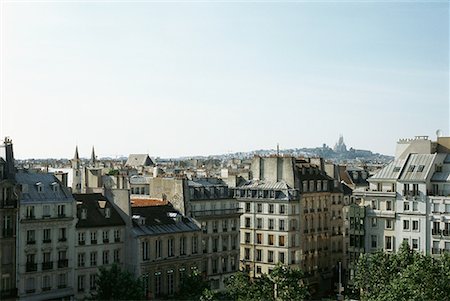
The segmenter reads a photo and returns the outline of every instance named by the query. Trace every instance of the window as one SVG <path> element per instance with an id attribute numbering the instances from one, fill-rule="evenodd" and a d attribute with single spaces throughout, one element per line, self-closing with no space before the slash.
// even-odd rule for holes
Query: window
<path id="1" fill-rule="evenodd" d="M 59 228 L 59 241 L 65 241 L 67 240 L 66 235 L 66 228 Z"/>
<path id="2" fill-rule="evenodd" d="M 413 211 L 418 211 L 418 202 L 417 201 L 414 201 L 412 202 L 413 206 Z"/>
<path id="3" fill-rule="evenodd" d="M 250 248 L 245 248 L 244 251 L 244 256 L 245 260 L 250 260 Z"/>
<path id="4" fill-rule="evenodd" d="M 270 245 L 274 245 L 274 235 L 270 234 L 268 236 L 268 244 Z"/>
<path id="5" fill-rule="evenodd" d="M 371 208 L 375 210 L 378 209 L 377 202 L 377 200 L 372 200 L 371 203 Z"/>
<path id="6" fill-rule="evenodd" d="M 110 231 L 106 230 L 102 232 L 103 243 L 108 243 L 109 241 L 109 232 Z"/>
<path id="7" fill-rule="evenodd" d="M 197 236 L 193 236 L 192 239 L 192 254 L 196 254 L 198 251 L 198 238 Z"/>
<path id="8" fill-rule="evenodd" d="M 410 229 L 409 220 L 403 220 L 403 230 L 408 230 Z"/>
<path id="9" fill-rule="evenodd" d="M 392 237 L 390 236 L 386 236 L 385 239 L 385 249 L 388 250 L 392 250 Z"/>
<path id="10" fill-rule="evenodd" d="M 417 220 L 413 220 L 412 223 L 412 230 L 418 231 L 419 229 L 419 221 Z"/>
<path id="11" fill-rule="evenodd" d="M 245 232 L 245 243 L 250 243 L 250 232 Z"/>
<path id="12" fill-rule="evenodd" d="M 116 242 L 120 242 L 121 238 L 121 231 L 119 230 L 114 230 L 114 241 Z"/>
<path id="13" fill-rule="evenodd" d="M 168 241 L 168 257 L 173 257 L 174 255 L 174 240 L 173 238 L 169 238 Z"/>
<path id="14" fill-rule="evenodd" d="M 29 219 L 34 219 L 35 217 L 35 213 L 34 215 L 35 210 L 34 206 L 27 206 L 26 209 L 26 218 Z"/>
<path id="15" fill-rule="evenodd" d="M 111 208 L 107 207 L 106 209 L 105 207 L 105 218 L 110 218 L 111 216 Z"/>
<path id="16" fill-rule="evenodd" d="M 184 237 L 180 237 L 180 255 L 186 255 L 186 237 L 182 236 Z"/>
<path id="17" fill-rule="evenodd" d="M 251 203 L 247 202 L 246 204 L 245 202 L 245 212 L 248 213 L 250 212 Z"/>
<path id="18" fill-rule="evenodd" d="M 81 211 L 81 219 L 84 220 L 87 218 L 87 209 L 85 208 L 84 207 Z"/>
<path id="19" fill-rule="evenodd" d="M 274 205 L 273 204 L 269 204 L 269 213 L 274 213 Z"/>
<path id="20" fill-rule="evenodd" d="M 262 244 L 262 234 L 261 233 L 257 233 L 256 238 L 257 236 L 257 244 Z"/>
<path id="21" fill-rule="evenodd" d="M 65 217 L 65 205 L 58 205 L 58 217 Z"/>
<path id="22" fill-rule="evenodd" d="M 450 204 L 445 204 L 445 211 L 446 213 L 450 213 Z"/>
<path id="23" fill-rule="evenodd" d="M 261 260 L 262 262 L 262 251 L 261 249 L 257 249 L 256 252 L 256 261 L 260 262 Z"/>
<path id="24" fill-rule="evenodd" d="M 269 228 L 268 226 L 269 230 L 273 230 L 274 228 L 274 220 L 272 219 L 270 219 L 268 220 L 269 224 Z"/>
<path id="25" fill-rule="evenodd" d="M 386 227 L 384 228 L 392 230 L 393 228 L 393 224 L 394 224 L 392 219 L 386 219 Z"/>
<path id="26" fill-rule="evenodd" d="M 279 205 L 279 213 L 281 214 L 285 214 L 285 205 Z"/>
<path id="27" fill-rule="evenodd" d="M 91 252 L 90 255 L 90 266 L 96 266 L 97 264 L 97 252 Z"/>
<path id="28" fill-rule="evenodd" d="M 156 296 L 160 296 L 162 292 L 162 285 L 161 272 L 156 272 L 155 275 L 155 294 Z"/>
<path id="29" fill-rule="evenodd" d="M 227 232 L 228 230 L 228 220 L 224 219 L 226 220 L 222 220 L 222 230 L 223 232 Z"/>
<path id="30" fill-rule="evenodd" d="M 102 256 L 103 261 L 103 265 L 105 265 L 109 264 L 109 250 L 105 250 L 104 252 L 103 250 L 103 258 Z"/>
<path id="31" fill-rule="evenodd" d="M 279 229 L 280 231 L 284 231 L 285 229 L 285 220 L 280 219 L 279 222 Z"/>
<path id="32" fill-rule="evenodd" d="M 285 262 L 285 253 L 283 252 L 279 252 L 279 263 L 280 261 L 283 265 Z"/>
<path id="33" fill-rule="evenodd" d="M 373 227 L 377 227 L 378 226 L 378 222 L 377 218 L 371 218 L 371 226 Z"/>
<path id="34" fill-rule="evenodd" d="M 273 251 L 268 251 L 268 262 L 273 262 L 274 261 L 273 254 L 274 254 Z"/>
<path id="35" fill-rule="evenodd" d="M 35 244 L 35 230 L 27 230 L 27 244 Z"/>
<path id="36" fill-rule="evenodd" d="M 218 221 L 217 220 L 213 220 L 213 232 L 216 233 L 218 232 Z"/>
<path id="37" fill-rule="evenodd" d="M 114 252 L 114 263 L 120 263 L 120 249 L 115 249 Z"/>
<path id="38" fill-rule="evenodd" d="M 96 279 L 97 275 L 95 274 L 90 274 L 89 279 L 90 286 L 90 290 L 94 290 L 96 287 Z"/>
<path id="39" fill-rule="evenodd" d="M 79 292 L 83 292 L 85 289 L 85 275 L 78 275 L 77 285 L 78 291 Z"/>
<path id="40" fill-rule="evenodd" d="M 34 293 L 35 291 L 35 278 L 31 277 L 32 278 L 27 278 L 26 283 L 26 293 Z"/>
<path id="41" fill-rule="evenodd" d="M 162 256 L 162 240 L 159 239 L 155 241 L 155 249 L 156 257 L 159 258 Z"/>
<path id="42" fill-rule="evenodd" d="M 141 243 L 142 260 L 144 261 L 148 261 L 149 259 L 149 245 L 147 240 L 143 241 Z"/>
<path id="43" fill-rule="evenodd" d="M 47 243 L 51 242 L 51 229 L 44 229 L 43 232 L 43 243 Z"/>
<path id="44" fill-rule="evenodd" d="M 258 203 L 260 204 L 257 204 L 257 212 L 260 213 L 262 212 L 262 204 Z"/>
<path id="45" fill-rule="evenodd" d="M 47 291 L 51 289 L 51 280 L 50 276 L 46 275 L 45 274 L 42 278 L 42 289 L 43 291 Z"/>
<path id="46" fill-rule="evenodd" d="M 371 248 L 377 248 L 377 236 L 375 235 L 371 235 Z"/>
<path id="47" fill-rule="evenodd" d="M 409 201 L 404 201 L 404 209 L 403 207 L 404 211 L 409 211 L 410 210 L 410 206 Z"/>
<path id="48" fill-rule="evenodd" d="M 67 285 L 67 274 L 65 273 L 61 273 L 60 275 L 59 273 L 58 280 L 58 288 L 65 288 Z"/>
<path id="49" fill-rule="evenodd" d="M 250 218 L 246 217 L 245 220 L 245 226 L 246 228 L 250 228 L 251 223 L 250 222 Z"/>
<path id="50" fill-rule="evenodd" d="M 438 203 L 434 203 L 433 206 L 433 212 L 439 212 L 439 204 Z"/>
<path id="51" fill-rule="evenodd" d="M 84 245 L 85 243 L 85 232 L 79 232 L 78 235 L 78 244 L 80 245 Z"/>
<path id="52" fill-rule="evenodd" d="M 90 231 L 91 244 L 96 244 L 97 242 L 96 234 L 98 234 L 94 231 L 92 231 L 91 233 Z"/>
<path id="53" fill-rule="evenodd" d="M 167 273 L 167 279 L 168 291 L 168 295 L 173 295 L 174 293 L 174 279 L 173 270 L 169 270 Z"/>
<path id="54" fill-rule="evenodd" d="M 84 252 L 82 253 L 78 253 L 78 261 L 77 263 L 78 267 L 84 267 L 85 265 L 85 254 Z"/>
<path id="55" fill-rule="evenodd" d="M 262 229 L 263 225 L 263 223 L 262 218 L 257 218 L 257 229 Z"/>
<path id="56" fill-rule="evenodd" d="M 387 211 L 391 211 L 392 209 L 392 201 L 391 200 L 387 200 L 386 203 L 386 209 Z"/>
<path id="57" fill-rule="evenodd" d="M 419 243 L 418 239 L 414 239 L 413 237 L 412 242 L 412 248 L 416 250 L 420 249 L 419 248 Z"/>
<path id="58" fill-rule="evenodd" d="M 285 236 L 281 235 L 279 237 L 279 246 L 285 246 Z"/>

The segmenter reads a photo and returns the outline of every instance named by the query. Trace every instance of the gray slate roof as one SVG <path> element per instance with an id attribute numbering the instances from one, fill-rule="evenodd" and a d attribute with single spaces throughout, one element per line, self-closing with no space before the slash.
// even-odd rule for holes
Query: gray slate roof
<path id="1" fill-rule="evenodd" d="M 400 176 L 400 181 L 426 181 L 427 176 L 430 171 L 437 154 L 410 154 L 407 159 L 407 163 L 404 167 L 401 177 Z"/>
<path id="2" fill-rule="evenodd" d="M 126 163 L 125 166 L 135 167 L 142 166 L 154 166 L 154 163 L 150 157 L 146 154 L 130 154 Z"/>
<path id="3" fill-rule="evenodd" d="M 278 190 L 291 189 L 288 184 L 284 181 L 273 182 L 273 181 L 252 180 L 245 183 L 244 184 L 239 186 L 238 188 L 247 189 L 251 189 L 270 190 Z"/>
<path id="4" fill-rule="evenodd" d="M 372 180 L 397 180 L 399 177 L 407 160 L 403 159 L 398 159 L 393 161 L 374 174 L 369 180 L 369 182 Z"/>
<path id="5" fill-rule="evenodd" d="M 161 205 L 163 206 L 132 207 L 132 213 L 135 217 L 139 216 L 145 218 L 145 225 L 140 224 L 133 218 L 133 231 L 136 236 L 148 235 L 156 235 L 187 232 L 201 231 L 201 229 L 192 219 L 182 216 L 180 212 L 174 209 L 172 205 Z"/>
<path id="6" fill-rule="evenodd" d="M 29 173 L 21 172 L 17 173 L 15 177 L 18 184 L 25 186 L 22 190 L 20 201 L 22 203 L 37 203 L 60 202 L 75 202 L 75 201 L 67 187 L 64 186 L 53 174 L 37 173 Z M 42 190 L 40 193 L 38 190 L 38 186 L 42 186 Z M 53 185 L 57 185 L 57 189 L 53 190 Z"/>

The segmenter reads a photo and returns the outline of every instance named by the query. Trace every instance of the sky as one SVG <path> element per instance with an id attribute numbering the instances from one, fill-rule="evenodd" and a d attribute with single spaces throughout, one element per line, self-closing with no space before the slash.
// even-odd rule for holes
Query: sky
<path id="1" fill-rule="evenodd" d="M 342 133 L 347 146 L 393 155 L 397 140 L 424 134 L 435 140 L 437 128 L 449 136 L 449 1 L 443 1 L 190 1 L 14 1 L 0 0 L 0 75 L 0 137 L 8 136 L 14 141 L 15 158 L 72 158 L 76 144 L 82 157 L 89 157 L 93 145 L 99 157 L 146 153 L 156 157 L 171 157 L 220 154 L 259 149 L 274 149 L 278 142 L 281 149 L 333 145 Z"/>

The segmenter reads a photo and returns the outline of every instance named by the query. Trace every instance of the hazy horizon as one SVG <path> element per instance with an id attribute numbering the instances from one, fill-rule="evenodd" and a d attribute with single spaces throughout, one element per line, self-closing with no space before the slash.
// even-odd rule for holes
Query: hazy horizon
<path id="1" fill-rule="evenodd" d="M 77 144 L 82 157 L 89 157 L 93 144 L 99 157 L 112 157 L 134 153 L 147 153 L 154 157 L 170 158 L 212 155 L 276 148 L 278 142 L 283 149 L 320 146 L 324 143 L 332 147 L 342 133 L 348 147 L 393 155 L 397 139 L 425 135 L 434 140 L 436 130 L 440 128 L 445 136 L 449 136 L 449 1 L 417 2 L 375 2 L 371 1 L 297 2 L 116 2 L 0 1 L 1 45 L 0 137 L 9 136 L 13 141 L 16 158 L 71 158 Z"/>

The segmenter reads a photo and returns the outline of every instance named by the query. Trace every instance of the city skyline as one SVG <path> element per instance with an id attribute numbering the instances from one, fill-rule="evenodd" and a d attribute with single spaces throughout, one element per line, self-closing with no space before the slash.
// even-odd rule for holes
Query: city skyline
<path id="1" fill-rule="evenodd" d="M 438 128 L 447 136 L 449 128 L 448 62 L 449 44 L 448 38 L 449 6 L 445 0 L 430 3 L 412 2 L 280 2 L 173 2 L 169 3 L 149 2 L 19 2 L 1 1 L 1 77 L 0 136 L 10 136 L 14 141 L 17 158 L 70 158 L 78 144 L 81 156 L 89 157 L 93 144 L 99 157 L 144 153 L 157 157 L 173 157 L 220 154 L 261 149 L 288 148 L 317 147 L 325 143 L 332 147 L 342 133 L 348 146 L 389 155 L 394 153 L 393 146 L 398 139 L 424 135 L 434 138 Z"/>

